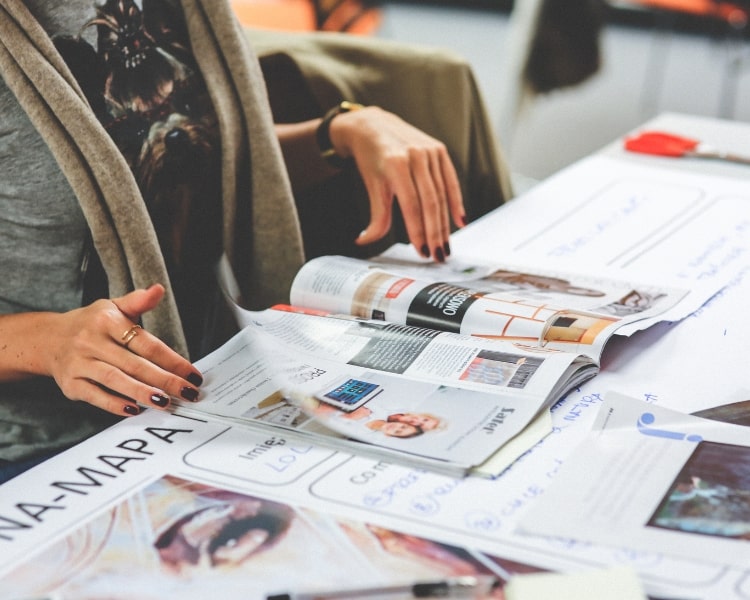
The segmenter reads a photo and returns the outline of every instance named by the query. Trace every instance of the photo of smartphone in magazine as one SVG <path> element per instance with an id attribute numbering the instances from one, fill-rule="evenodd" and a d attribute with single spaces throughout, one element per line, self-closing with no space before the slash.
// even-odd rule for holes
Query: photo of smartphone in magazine
<path id="1" fill-rule="evenodd" d="M 382 392 L 383 388 L 378 384 L 362 380 L 347 377 L 342 380 L 337 380 L 333 385 L 327 386 L 316 394 L 316 398 L 328 404 L 345 411 L 350 412 L 360 407 Z"/>

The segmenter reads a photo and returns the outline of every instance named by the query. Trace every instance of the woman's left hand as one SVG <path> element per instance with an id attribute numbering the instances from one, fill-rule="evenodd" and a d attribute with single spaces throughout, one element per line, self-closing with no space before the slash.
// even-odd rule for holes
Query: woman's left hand
<path id="1" fill-rule="evenodd" d="M 459 228 L 465 225 L 465 212 L 458 177 L 445 145 L 441 142 L 409 124 L 394 114 L 373 105 L 338 115 L 330 123 L 330 138 L 336 153 L 343 157 L 351 157 L 355 160 L 368 192 L 371 208 L 370 223 L 355 241 L 359 245 L 369 244 L 383 237 L 391 229 L 394 200 L 398 201 L 410 241 L 421 255 L 442 263 L 449 254 L 450 217 Z"/>

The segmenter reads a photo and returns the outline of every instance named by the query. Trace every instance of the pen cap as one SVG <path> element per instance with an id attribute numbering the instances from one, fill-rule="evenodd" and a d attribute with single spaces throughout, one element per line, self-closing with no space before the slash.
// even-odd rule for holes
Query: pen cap
<path id="1" fill-rule="evenodd" d="M 414 598 L 431 598 L 448 597 L 451 593 L 451 589 L 447 582 L 431 582 L 427 583 L 416 583 L 412 588 L 412 594 Z"/>
<path id="2" fill-rule="evenodd" d="M 468 576 L 453 578 L 448 580 L 431 582 L 417 583 L 412 586 L 412 596 L 415 598 L 473 598 L 483 596 L 495 588 L 500 584 L 499 580 L 493 577 L 477 577 Z"/>

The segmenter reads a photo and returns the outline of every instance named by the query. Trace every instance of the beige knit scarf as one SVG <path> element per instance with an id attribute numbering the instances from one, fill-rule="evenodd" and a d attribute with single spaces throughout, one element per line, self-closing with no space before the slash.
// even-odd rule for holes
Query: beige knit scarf
<path id="1" fill-rule="evenodd" d="M 0 0 L 0 74 L 18 99 L 51 150 L 79 200 L 109 280 L 112 297 L 161 281 L 168 289 L 167 297 L 155 310 L 143 316 L 143 325 L 178 351 L 187 354 L 185 340 L 158 242 L 139 190 L 125 160 L 90 109 L 78 85 L 46 33 L 27 10 L 22 0 Z M 182 0 L 194 52 L 218 114 L 222 140 L 224 225 L 224 244 L 247 306 L 256 309 L 287 300 L 290 282 L 303 260 L 300 231 L 290 187 L 274 131 L 264 85 L 257 61 L 225 0 Z"/>

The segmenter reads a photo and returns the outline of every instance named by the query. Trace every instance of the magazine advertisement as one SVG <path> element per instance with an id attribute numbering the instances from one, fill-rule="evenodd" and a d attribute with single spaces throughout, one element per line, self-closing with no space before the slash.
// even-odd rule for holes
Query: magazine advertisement
<path id="1" fill-rule="evenodd" d="M 501 586 L 515 574 L 540 573 L 547 569 L 435 538 L 415 534 L 352 515 L 337 514 L 276 497 L 274 487 L 289 485 L 310 470 L 321 476 L 341 461 L 330 453 L 307 446 L 285 445 L 283 438 L 255 437 L 245 432 L 243 440 L 221 437 L 228 429 L 150 410 L 137 418 L 126 421 L 39 468 L 31 488 L 16 479 L 5 485 L 0 500 L 0 596 L 5 599 L 52 598 L 59 600 L 159 600 L 165 598 L 203 599 L 217 595 L 226 600 L 264 600 L 269 594 L 382 586 L 471 576 L 489 578 Z M 260 492 L 248 490 L 248 464 L 259 467 Z M 211 469 L 194 468 L 205 460 L 215 464 Z M 287 457 L 299 457 L 300 465 L 290 465 Z M 262 476 L 265 465 L 276 466 Z"/>
<path id="2" fill-rule="evenodd" d="M 643 321 L 643 328 L 658 321 L 657 316 L 678 304 L 687 294 L 686 290 L 671 289 L 600 279 L 595 280 L 506 267 L 467 265 L 453 260 L 450 272 L 445 268 L 431 269 L 406 261 L 400 264 L 364 261 L 340 256 L 328 256 L 310 260 L 300 270 L 292 285 L 291 304 L 298 307 L 459 333 L 492 339 L 504 339 L 520 345 L 561 350 L 589 356 L 598 361 L 606 341 L 623 326 Z M 434 278 L 440 275 L 449 276 L 440 280 Z"/>
<path id="3" fill-rule="evenodd" d="M 387 325 L 381 322 L 345 320 L 270 310 L 255 314 L 255 325 L 246 327 L 227 344 L 196 364 L 205 377 L 199 404 L 180 402 L 179 413 L 273 430 L 279 428 L 324 445 L 353 449 L 458 474 L 483 464 L 571 386 L 579 385 L 598 371 L 593 364 L 569 354 L 544 352 L 540 354 L 490 342 L 478 345 L 472 337 Z M 540 440 L 535 436 L 521 452 Z"/>
<path id="4" fill-rule="evenodd" d="M 456 577 L 490 575 L 503 581 L 549 574 L 583 574 L 604 568 L 634 570 L 649 599 L 747 600 L 750 596 L 747 556 L 747 429 L 708 421 L 704 417 L 750 423 L 747 333 L 750 329 L 750 204 L 746 180 L 714 177 L 595 156 L 534 187 L 531 192 L 452 236 L 449 266 L 464 270 L 473 256 L 508 261 L 503 270 L 542 273 L 509 265 L 545 265 L 544 275 L 566 279 L 576 288 L 599 290 L 604 280 L 569 275 L 615 266 L 628 287 L 655 297 L 668 288 L 653 308 L 666 310 L 631 323 L 635 328 L 653 318 L 666 320 L 624 338 L 630 324 L 615 329 L 599 361 L 578 351 L 558 352 L 550 341 L 491 340 L 490 374 L 467 370 L 488 340 L 452 330 L 449 336 L 406 336 L 413 325 L 352 316 L 349 303 L 340 318 L 309 319 L 307 314 L 276 310 L 247 314 L 246 331 L 202 365 L 209 373 L 195 410 L 223 411 L 228 417 L 149 410 L 124 420 L 0 486 L 0 598 L 11 600 L 115 600 L 220 597 L 224 600 L 265 600 L 269 594 L 301 594 Z M 389 388 L 432 382 L 467 394 L 492 396 L 492 406 L 527 400 L 532 426 L 544 415 L 548 425 L 497 478 L 448 474 L 430 466 L 446 462 L 386 448 L 351 442 L 353 424 L 319 397 L 321 410 L 344 422 L 339 434 L 300 408 L 320 391 L 309 379 L 298 394 L 289 393 L 290 429 L 269 422 L 257 427 L 239 426 L 234 416 L 248 412 L 284 420 L 279 395 L 302 364 L 383 386 L 383 391 L 346 380 L 328 400 L 340 402 L 359 397 L 370 410 Z M 571 294 L 569 303 L 558 292 L 527 290 L 539 301 L 588 313 L 625 295 L 606 289 L 603 298 Z M 446 417 L 444 426 L 401 441 L 461 439 L 456 426 L 470 413 L 477 424 L 487 415 L 461 400 Z M 382 262 L 380 271 L 429 283 L 452 282 L 450 276 L 401 273 Z M 320 290 L 357 290 L 327 268 L 329 280 Z M 313 428 L 352 445 L 347 448 L 312 441 Z M 243 357 L 244 335 L 254 344 L 263 337 L 261 356 Z M 665 300 L 684 287 L 689 295 L 669 310 Z M 519 407 L 497 429 L 521 425 Z M 696 311 L 695 290 L 709 290 Z M 452 281 L 458 287 L 486 290 L 465 281 Z M 309 437 L 296 427 L 309 418 Z M 376 441 L 383 431 L 366 431 Z"/>
<path id="5" fill-rule="evenodd" d="M 588 357 L 549 349 L 538 348 L 499 339 L 488 339 L 385 322 L 311 313 L 284 306 L 278 306 L 273 310 L 254 312 L 244 311 L 243 324 L 260 329 L 291 346 L 310 355 L 321 356 L 350 365 L 402 375 L 410 378 L 494 393 L 500 396 L 527 397 L 529 403 L 547 402 L 559 399 L 567 389 L 594 375 L 599 369 Z"/>
<path id="6" fill-rule="evenodd" d="M 591 432 L 582 445 L 569 456 L 557 479 L 534 509 L 521 522 L 522 531 L 546 536 L 554 535 L 613 546 L 625 544 L 641 551 L 660 551 L 690 559 L 743 568 L 750 568 L 750 446 L 746 427 L 688 415 L 646 404 L 628 397 L 612 394 L 604 402 Z M 749 413 L 746 402 L 725 408 L 725 412 Z M 552 507 L 575 506 L 562 520 Z"/>

